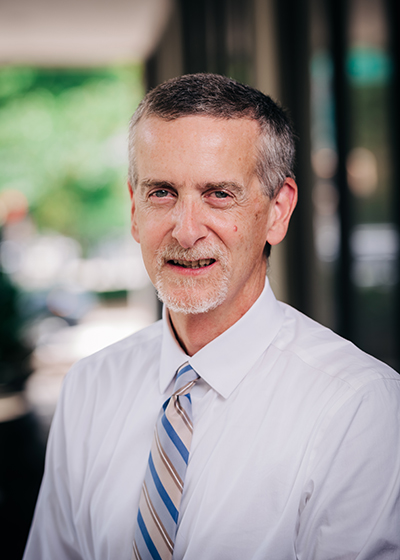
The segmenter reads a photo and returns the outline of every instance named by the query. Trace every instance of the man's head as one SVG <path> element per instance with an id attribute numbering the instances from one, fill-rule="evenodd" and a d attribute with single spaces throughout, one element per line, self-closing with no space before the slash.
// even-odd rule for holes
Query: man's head
<path id="1" fill-rule="evenodd" d="M 292 177 L 293 153 L 293 135 L 283 112 L 268 98 L 256 91 L 219 76 L 201 75 L 180 78 L 162 85 L 147 96 L 132 119 L 130 146 L 131 152 L 130 186 L 132 197 L 132 234 L 141 245 L 145 265 L 161 299 L 173 313 L 198 314 L 218 309 L 224 325 L 230 316 L 240 317 L 257 298 L 265 282 L 266 260 L 263 247 L 279 243 L 285 235 L 291 214 L 296 203 L 297 189 Z M 264 173 L 267 159 L 271 174 Z M 267 157 L 260 162 L 260 153 L 267 153 Z M 285 148 L 289 159 L 289 166 L 285 160 Z M 246 92 L 254 98 L 250 104 Z M 269 128 L 269 135 L 261 134 Z M 268 178 L 268 185 L 260 176 Z M 214 92 L 219 83 L 219 93 Z M 267 121 L 266 112 L 272 120 Z"/>
<path id="2" fill-rule="evenodd" d="M 260 134 L 257 149 L 258 154 L 255 171 L 268 197 L 273 198 L 287 177 L 294 178 L 295 143 L 292 127 L 283 110 L 269 97 L 255 89 L 223 76 L 212 74 L 195 74 L 183 76 L 166 81 L 148 93 L 138 107 L 131 120 L 129 146 L 129 181 L 132 188 L 136 188 L 137 176 L 135 146 L 134 142 L 137 124 L 140 120 L 152 116 L 171 121 L 181 117 L 200 115 L 223 119 L 233 119 L 244 118 L 256 121 L 259 126 Z"/>

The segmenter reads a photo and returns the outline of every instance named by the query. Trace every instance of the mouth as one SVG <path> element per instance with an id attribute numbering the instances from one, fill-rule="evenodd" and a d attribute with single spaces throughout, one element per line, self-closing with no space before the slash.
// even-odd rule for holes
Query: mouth
<path id="1" fill-rule="evenodd" d="M 169 264 L 180 267 L 190 269 L 195 269 L 204 268 L 211 265 L 215 262 L 216 262 L 215 259 L 203 259 L 190 261 L 186 260 L 174 260 L 176 259 L 167 261 L 168 263 Z"/>

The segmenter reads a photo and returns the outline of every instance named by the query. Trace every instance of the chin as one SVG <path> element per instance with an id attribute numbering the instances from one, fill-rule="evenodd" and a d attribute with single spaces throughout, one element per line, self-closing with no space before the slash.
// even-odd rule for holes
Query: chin
<path id="1" fill-rule="evenodd" d="M 188 314 L 199 314 L 206 313 L 215 309 L 225 301 L 227 294 L 227 287 L 221 290 L 221 285 L 218 290 L 203 294 L 199 294 L 198 290 L 194 291 L 190 289 L 168 290 L 164 286 L 157 283 L 156 286 L 158 297 L 170 311 L 177 313 Z"/>

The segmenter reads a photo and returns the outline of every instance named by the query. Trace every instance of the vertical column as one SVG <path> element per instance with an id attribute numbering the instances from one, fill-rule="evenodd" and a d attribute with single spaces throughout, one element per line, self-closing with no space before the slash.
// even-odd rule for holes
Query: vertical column
<path id="1" fill-rule="evenodd" d="M 310 146 L 310 88 L 309 65 L 310 52 L 309 13 L 310 8 L 308 0 L 277 0 L 275 6 L 278 28 L 279 66 L 281 89 L 281 99 L 284 106 L 288 108 L 298 136 L 296 175 L 299 188 L 299 202 L 293 216 L 287 239 L 287 261 L 289 302 L 306 314 L 313 316 L 313 287 L 315 279 L 315 262 L 312 226 L 311 181 Z"/>
<path id="2" fill-rule="evenodd" d="M 352 339 L 354 335 L 354 315 L 351 278 L 351 257 L 349 240 L 352 220 L 352 201 L 347 181 L 346 161 L 349 149 L 350 122 L 349 107 L 349 91 L 346 73 L 346 61 L 348 41 L 347 32 L 347 18 L 348 0 L 327 0 L 328 25 L 330 26 L 331 49 L 333 64 L 333 86 L 335 118 L 336 139 L 338 159 L 337 170 L 335 179 L 339 194 L 340 240 L 340 249 L 337 278 L 337 328 L 339 333 L 346 338 Z"/>
<path id="3" fill-rule="evenodd" d="M 399 159 L 400 147 L 400 113 L 399 102 L 400 80 L 400 38 L 399 34 L 400 12 L 400 5 L 398 0 L 387 0 L 385 1 L 389 33 L 389 50 L 392 63 L 392 70 L 389 107 L 390 123 L 391 162 L 392 170 L 393 190 L 392 219 L 397 228 L 398 237 L 400 245 L 400 163 Z M 400 341 L 400 247 L 398 247 L 397 256 L 397 280 L 395 298 L 395 333 L 394 340 Z M 400 347 L 397 343 L 397 354 L 394 358 L 394 365 L 400 372 Z"/>

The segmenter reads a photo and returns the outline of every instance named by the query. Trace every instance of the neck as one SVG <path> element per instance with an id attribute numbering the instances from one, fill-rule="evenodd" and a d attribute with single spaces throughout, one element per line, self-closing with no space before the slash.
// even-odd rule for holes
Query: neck
<path id="1" fill-rule="evenodd" d="M 260 285 L 258 291 L 253 293 L 251 297 L 242 297 L 240 303 L 236 305 L 225 302 L 215 309 L 206 313 L 194 314 L 186 314 L 169 311 L 170 321 L 176 338 L 179 343 L 188 356 L 192 356 L 228 329 L 240 319 L 252 306 L 258 298 L 262 291 L 264 286 Z"/>

